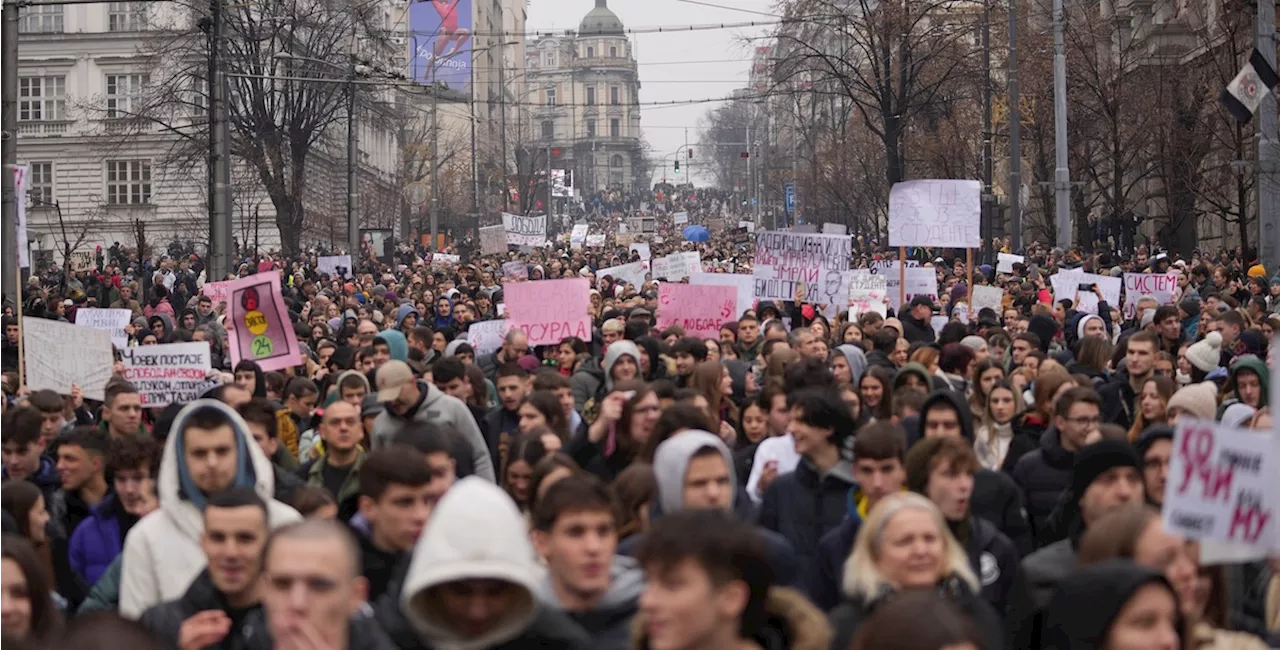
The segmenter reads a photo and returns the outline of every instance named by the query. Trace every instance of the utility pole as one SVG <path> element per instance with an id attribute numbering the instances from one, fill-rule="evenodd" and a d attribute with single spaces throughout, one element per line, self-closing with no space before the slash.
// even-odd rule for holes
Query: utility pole
<path id="1" fill-rule="evenodd" d="M 1053 0 L 1052 9 L 1054 53 L 1054 102 L 1055 124 L 1055 199 L 1057 234 L 1057 246 L 1065 251 L 1071 247 L 1073 236 L 1070 217 L 1070 199 L 1071 187 L 1068 163 L 1067 138 L 1066 69 L 1065 46 L 1065 21 L 1064 0 Z"/>
<path id="2" fill-rule="evenodd" d="M 1009 190 L 1011 217 L 1011 238 L 1012 248 L 1015 253 L 1021 250 L 1021 211 L 1020 202 L 1021 198 L 1020 149 L 1020 101 L 1017 74 L 1018 69 L 1017 56 L 1017 25 L 1018 13 L 1016 1 L 1009 3 L 1008 20 L 1008 31 L 1009 35 L 1007 85 L 1008 83 L 1008 107 L 1010 154 L 1010 185 Z"/>
<path id="3" fill-rule="evenodd" d="M 3 229 L 1 235 L 3 253 L 0 257 L 3 279 L 3 294 L 17 304 L 21 303 L 17 242 L 17 201 L 15 181 L 15 170 L 17 162 L 16 140 L 17 120 L 18 52 L 18 7 L 15 0 L 3 0 L 2 15 L 3 56 L 0 101 L 2 127 L 0 159 L 2 159 L 0 190 Z"/>
<path id="4" fill-rule="evenodd" d="M 689 166 L 691 163 L 691 158 L 688 154 L 688 129 L 684 128 L 684 139 L 685 141 L 684 146 L 686 158 L 686 185 L 690 185 L 690 173 Z"/>
<path id="5" fill-rule="evenodd" d="M 1280 189 L 1277 185 L 1280 160 L 1277 149 L 1280 144 L 1277 134 L 1277 102 L 1275 93 L 1264 93 L 1257 112 L 1259 117 L 1258 130 L 1258 181 L 1259 231 L 1258 236 L 1260 261 L 1270 274 L 1280 268 Z M 1276 65 L 1275 19 L 1276 20 L 1274 0 L 1260 0 L 1256 5 L 1256 47 L 1274 71 Z"/>
<path id="6" fill-rule="evenodd" d="M 430 232 L 431 238 L 429 250 L 433 252 L 437 250 L 439 226 L 440 194 L 438 154 L 438 94 L 439 88 L 435 80 L 435 72 L 433 67 L 432 82 L 430 89 L 432 94 L 431 111 L 431 150 L 432 172 L 432 206 L 430 218 Z M 432 65 L 439 65 L 436 61 Z"/>
<path id="7" fill-rule="evenodd" d="M 981 250 L 989 253 L 989 261 L 994 259 L 994 252 L 991 242 L 994 215 L 993 172 L 993 135 L 990 37 L 991 27 L 991 0 L 984 0 L 983 5 L 981 41 L 983 74 L 982 78 L 983 90 L 982 99 L 983 121 L 983 186 L 981 205 L 980 231 L 982 235 Z"/>
<path id="8" fill-rule="evenodd" d="M 223 280 L 231 271 L 232 241 L 231 228 L 232 204 L 230 174 L 231 161 L 227 101 L 228 92 L 227 77 L 220 61 L 225 33 L 225 21 L 223 13 L 223 0 L 210 0 L 210 38 L 207 75 L 209 90 L 208 110 L 210 123 L 208 161 L 209 225 L 209 249 L 207 278 L 216 281 Z"/>
<path id="9" fill-rule="evenodd" d="M 507 65 L 505 55 L 507 43 L 504 41 L 501 52 L 501 65 L 499 66 L 500 108 L 501 131 L 500 135 L 502 160 L 501 164 L 502 174 L 501 189 L 503 200 L 504 211 L 510 213 L 510 194 L 508 186 L 507 150 L 507 126 L 506 107 L 507 103 L 506 92 L 505 70 Z"/>
<path id="10" fill-rule="evenodd" d="M 546 190 L 547 202 L 545 214 L 546 214 L 547 228 L 550 229 L 554 220 L 554 209 L 552 181 L 552 149 L 549 143 L 546 148 Z"/>
<path id="11" fill-rule="evenodd" d="M 347 83 L 347 151 L 346 172 L 347 194 L 346 210 L 348 233 L 348 254 L 352 256 L 353 263 L 360 258 L 360 237 L 358 219 L 358 198 L 357 159 L 359 154 L 355 83 L 356 68 L 354 52 L 349 57 L 349 65 Z"/>

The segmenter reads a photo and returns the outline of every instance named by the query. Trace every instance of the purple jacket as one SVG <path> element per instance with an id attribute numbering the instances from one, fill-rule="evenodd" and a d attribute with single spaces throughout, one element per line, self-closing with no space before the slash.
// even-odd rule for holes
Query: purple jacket
<path id="1" fill-rule="evenodd" d="M 103 501 L 93 508 L 90 516 L 82 521 L 76 528 L 70 539 L 68 554 L 71 567 L 79 575 L 85 579 L 88 585 L 94 585 L 113 561 L 122 552 L 123 540 L 120 527 L 120 517 L 125 514 L 114 494 L 109 494 Z"/>

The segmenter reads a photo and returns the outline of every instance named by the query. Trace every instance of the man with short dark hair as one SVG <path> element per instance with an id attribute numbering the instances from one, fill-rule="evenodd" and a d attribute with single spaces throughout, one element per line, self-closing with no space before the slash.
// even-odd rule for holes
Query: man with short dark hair
<path id="1" fill-rule="evenodd" d="M 511 362 L 503 365 L 496 370 L 495 381 L 499 402 L 490 410 L 485 419 L 489 436 L 487 443 L 493 456 L 498 466 L 505 467 L 505 453 L 511 439 L 520 433 L 518 410 L 525 397 L 530 391 L 529 373 L 517 363 Z"/>
<path id="2" fill-rule="evenodd" d="M 442 392 L 463 402 L 466 406 L 487 445 L 491 458 L 499 458 L 499 435 L 490 431 L 489 412 L 473 403 L 472 398 L 477 390 L 483 392 L 487 390 L 486 385 L 474 386 L 468 375 L 467 366 L 463 359 L 456 355 L 438 360 L 432 367 L 432 381 Z"/>
<path id="3" fill-rule="evenodd" d="M 1143 330 L 1135 333 L 1127 339 L 1125 361 L 1124 367 L 1117 370 L 1109 382 L 1101 386 L 1098 391 L 1103 404 L 1101 416 L 1104 421 L 1116 424 L 1127 430 L 1131 427 L 1135 416 L 1134 410 L 1138 403 L 1138 397 L 1146 380 L 1153 376 L 1159 343 L 1157 335 L 1151 331 Z"/>
<path id="4" fill-rule="evenodd" d="M 691 376 L 697 364 L 705 360 L 707 355 L 707 348 L 705 343 L 700 339 L 689 337 L 683 337 L 671 349 L 671 355 L 675 362 L 676 373 L 675 382 L 678 388 L 687 387 Z"/>
<path id="5" fill-rule="evenodd" d="M 91 510 L 102 502 L 111 492 L 106 476 L 107 455 L 111 445 L 111 438 L 96 428 L 88 427 L 77 427 L 60 439 L 57 449 L 57 468 L 61 484 L 61 488 L 47 505 L 52 519 L 63 537 L 69 537 L 79 524 L 91 514 Z"/>
<path id="6" fill-rule="evenodd" d="M 738 322 L 738 353 L 741 360 L 754 364 L 759 354 L 762 340 L 759 320 L 751 315 L 743 315 Z"/>
<path id="7" fill-rule="evenodd" d="M 1062 494 L 1069 486 L 1076 452 L 1086 445 L 1090 436 L 1096 432 L 1101 421 L 1101 400 L 1091 388 L 1076 387 L 1067 390 L 1055 403 L 1052 427 L 1042 435 L 1040 447 L 1027 453 L 1018 460 L 1011 475 L 1021 491 L 1038 545 L 1044 546 L 1058 540 L 1067 531 L 1049 527 L 1050 515 L 1058 505 Z"/>
<path id="8" fill-rule="evenodd" d="M 28 480 L 39 486 L 47 501 L 60 487 L 60 481 L 54 459 L 45 455 L 46 444 L 42 434 L 44 419 L 40 411 L 31 406 L 18 406 L 7 409 L 3 415 L 3 423 L 0 427 L 0 447 L 3 453 L 3 479 Z"/>
<path id="9" fill-rule="evenodd" d="M 114 378 L 107 383 L 104 392 L 104 399 L 101 415 L 100 428 L 114 439 L 128 435 L 148 436 L 146 429 L 142 424 L 142 416 L 143 408 L 139 392 L 133 384 L 122 378 Z"/>
<path id="10" fill-rule="evenodd" d="M 371 452 L 359 471 L 359 510 L 368 529 L 357 528 L 362 558 L 363 574 L 369 584 L 368 598 L 372 601 L 385 592 L 398 563 L 408 557 L 434 506 L 430 493 L 433 474 L 425 456 L 412 447 L 393 444 Z"/>
<path id="11" fill-rule="evenodd" d="M 272 470 L 275 481 L 274 498 L 283 503 L 291 503 L 294 490 L 305 483 L 293 473 L 298 469 L 298 462 L 285 451 L 278 438 L 278 420 L 270 402 L 263 398 L 254 398 L 238 407 L 237 411 L 245 421 L 251 435 L 258 446 L 272 463 Z"/>
<path id="12" fill-rule="evenodd" d="M 143 517 L 157 509 L 159 505 L 156 484 L 161 449 L 155 441 L 147 437 L 126 436 L 112 441 L 107 457 L 107 472 L 112 478 L 113 491 L 75 528 L 68 545 L 68 559 L 72 569 L 90 585 L 96 584 L 122 551 L 124 539 L 135 524 Z"/>
<path id="13" fill-rule="evenodd" d="M 866 355 L 868 366 L 877 366 L 883 368 L 891 373 L 897 372 L 897 366 L 890 356 L 895 352 L 899 337 L 897 331 L 889 326 L 879 329 L 869 337 L 872 348 Z"/>
<path id="14" fill-rule="evenodd" d="M 329 405 L 325 410 L 320 425 L 320 432 L 324 447 L 322 455 L 303 464 L 297 471 L 297 476 L 313 487 L 323 487 L 332 495 L 339 508 L 339 517 L 344 519 L 355 511 L 355 500 L 359 492 L 359 470 L 366 458 L 366 453 L 359 445 L 363 435 L 359 409 L 345 402 L 339 401 Z"/>

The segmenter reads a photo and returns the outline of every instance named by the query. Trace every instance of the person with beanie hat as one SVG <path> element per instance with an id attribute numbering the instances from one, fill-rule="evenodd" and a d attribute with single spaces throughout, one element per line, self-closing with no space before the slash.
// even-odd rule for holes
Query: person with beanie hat
<path id="1" fill-rule="evenodd" d="M 1189 346 L 1186 353 L 1187 358 L 1192 367 L 1192 381 L 1197 382 L 1202 381 L 1212 373 L 1220 368 L 1219 364 L 1221 356 L 1222 338 L 1218 332 L 1211 332 L 1203 339 Z"/>
<path id="2" fill-rule="evenodd" d="M 1184 414 L 1200 420 L 1210 421 L 1214 419 L 1217 404 L 1218 386 L 1210 381 L 1204 381 L 1186 386 L 1178 390 L 1170 399 L 1166 407 L 1167 421 L 1171 426 L 1176 424 L 1179 417 Z"/>
<path id="3" fill-rule="evenodd" d="M 1005 611 L 1020 558 L 1017 548 L 1010 539 L 989 522 L 972 514 L 970 506 L 976 473 L 980 468 L 976 455 L 971 446 L 957 438 L 929 438 L 915 445 L 906 456 L 907 489 L 927 497 L 940 508 L 952 533 L 965 549 L 972 569 L 981 581 L 981 596 L 999 612 Z"/>
<path id="4" fill-rule="evenodd" d="M 1143 430 L 1135 443 L 1135 449 L 1142 463 L 1144 489 L 1147 503 L 1158 508 L 1162 506 L 1172 449 L 1174 428 L 1167 424 L 1156 424 Z"/>
<path id="5" fill-rule="evenodd" d="M 1098 650 L 1121 647 L 1112 642 L 1113 632 L 1119 624 L 1133 617 L 1156 613 L 1154 624 L 1126 625 L 1126 638 L 1130 643 L 1122 647 L 1140 647 L 1149 650 L 1176 650 L 1189 645 L 1191 630 L 1180 610 L 1177 592 L 1161 573 L 1126 560 L 1116 559 L 1085 567 L 1065 580 L 1047 608 L 1045 626 L 1045 648 L 1052 650 Z"/>
<path id="6" fill-rule="evenodd" d="M 1258 409 L 1268 406 L 1270 393 L 1269 370 L 1261 358 L 1250 355 L 1237 358 L 1231 366 L 1228 378 L 1222 388 L 1223 401 L 1218 410 L 1218 419 L 1222 419 L 1225 409 L 1233 404 L 1243 404 Z"/>
<path id="7" fill-rule="evenodd" d="M 1077 552 L 1080 539 L 1088 527 L 1110 513 L 1137 503 L 1144 494 L 1141 461 L 1133 446 L 1126 442 L 1104 439 L 1076 451 L 1070 479 L 1071 498 L 1067 506 L 1077 508 L 1069 536 L 1042 548 L 1023 559 L 1021 569 L 1024 580 L 1018 581 L 1011 596 L 1009 617 L 1016 635 L 1014 648 L 1039 648 L 1044 646 L 1039 636 L 1045 609 L 1062 582 L 1078 568 Z"/>
<path id="8" fill-rule="evenodd" d="M 1198 338 L 1198 332 L 1201 315 L 1201 303 L 1198 294 L 1193 296 L 1185 294 L 1183 298 L 1178 304 L 1179 311 L 1182 312 L 1182 329 L 1185 340 L 1191 341 Z"/>

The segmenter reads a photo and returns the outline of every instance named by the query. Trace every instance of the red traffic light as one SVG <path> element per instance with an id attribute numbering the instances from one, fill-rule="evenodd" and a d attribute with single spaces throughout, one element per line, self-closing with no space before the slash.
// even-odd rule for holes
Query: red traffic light
<path id="1" fill-rule="evenodd" d="M 740 153 L 740 158 L 741 158 L 745 159 L 750 157 L 750 156 L 749 152 L 745 152 L 745 151 Z"/>

